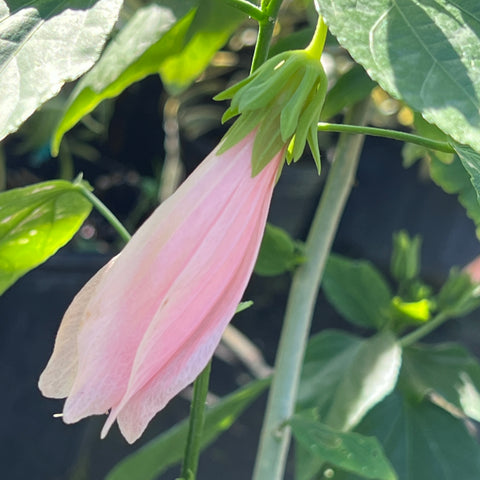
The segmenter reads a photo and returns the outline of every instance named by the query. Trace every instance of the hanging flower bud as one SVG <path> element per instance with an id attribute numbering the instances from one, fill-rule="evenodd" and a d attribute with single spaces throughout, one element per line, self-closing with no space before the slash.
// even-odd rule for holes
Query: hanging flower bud
<path id="1" fill-rule="evenodd" d="M 257 133 L 252 154 L 252 175 L 257 175 L 284 146 L 288 145 L 286 152 L 286 162 L 297 161 L 302 154 L 307 140 L 319 172 L 320 170 L 320 157 L 317 132 L 317 124 L 327 91 L 327 78 L 320 61 L 308 49 L 284 52 L 271 58 L 247 78 L 216 96 L 215 100 L 231 99 L 231 105 L 222 118 L 224 122 L 233 117 L 240 115 L 225 137 L 220 152 L 228 150 L 256 127 Z"/>

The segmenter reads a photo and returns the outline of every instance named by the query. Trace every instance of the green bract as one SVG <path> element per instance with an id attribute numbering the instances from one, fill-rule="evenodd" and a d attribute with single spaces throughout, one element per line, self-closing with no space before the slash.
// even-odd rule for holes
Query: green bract
<path id="1" fill-rule="evenodd" d="M 286 154 L 287 162 L 297 161 L 302 154 L 307 140 L 319 172 L 320 170 L 320 155 L 318 145 L 317 124 L 323 105 L 327 88 L 327 79 L 320 60 L 304 50 L 297 50 L 282 53 L 271 58 L 249 77 L 216 96 L 215 100 L 231 99 L 231 106 L 225 113 L 222 120 L 225 121 L 237 115 L 241 115 L 227 133 L 219 150 L 219 155 L 236 144 L 256 127 L 257 132 L 253 148 L 252 163 L 252 176 L 258 174 L 278 152 L 287 145 Z"/>

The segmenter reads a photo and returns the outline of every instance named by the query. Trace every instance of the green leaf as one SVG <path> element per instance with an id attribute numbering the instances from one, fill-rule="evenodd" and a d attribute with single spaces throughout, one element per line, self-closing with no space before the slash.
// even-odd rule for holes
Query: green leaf
<path id="1" fill-rule="evenodd" d="M 37 184 L 22 188 L 13 189 L 0 194 L 0 295 L 20 277 L 43 262 L 55 253 L 58 249 L 66 244 L 78 230 L 90 212 L 92 207 L 74 184 L 66 181 L 57 180 Z"/>
<path id="2" fill-rule="evenodd" d="M 389 311 L 392 294 L 388 285 L 378 270 L 370 263 L 366 261 L 355 261 L 332 253 L 328 259 L 322 283 L 324 292 L 328 300 L 345 319 L 355 324 L 366 327 L 380 328 L 389 320 Z"/>
<path id="3" fill-rule="evenodd" d="M 356 103 L 362 100 L 369 95 L 375 84 L 360 65 L 356 64 L 339 78 L 331 89 L 327 94 L 321 113 L 320 120 L 325 121 L 342 112 L 343 109 Z"/>
<path id="4" fill-rule="evenodd" d="M 480 363 L 464 347 L 453 343 L 447 343 L 433 346 L 423 345 L 410 346 L 404 350 L 401 377 L 401 382 L 411 389 L 415 395 L 424 397 L 433 393 L 440 396 L 468 416 L 480 422 Z"/>
<path id="5" fill-rule="evenodd" d="M 192 27 L 188 34 L 188 41 L 180 54 L 170 57 L 161 65 L 159 70 L 165 86 L 170 93 L 174 95 L 178 94 L 188 87 L 205 69 L 217 51 L 222 48 L 236 29 L 247 17 L 243 12 L 230 6 L 223 0 L 201 0 L 195 17 L 192 23 Z"/>
<path id="6" fill-rule="evenodd" d="M 362 342 L 352 362 L 342 376 L 335 391 L 330 408 L 325 417 L 325 423 L 337 429 L 346 430 L 353 428 L 369 410 L 393 390 L 396 384 L 401 364 L 402 350 L 394 336 L 386 330 Z"/>
<path id="7" fill-rule="evenodd" d="M 433 181 L 442 188 L 445 192 L 458 195 L 458 200 L 466 210 L 468 217 L 472 219 L 476 227 L 476 234 L 480 239 L 480 207 L 476 191 L 473 187 L 470 177 L 458 156 L 454 156 L 448 163 L 441 160 L 437 154 L 431 152 L 429 155 L 430 162 L 429 163 L 430 174 Z"/>
<path id="8" fill-rule="evenodd" d="M 459 144 L 455 142 L 451 142 L 451 144 L 455 150 L 459 157 L 463 165 L 470 177 L 471 182 L 475 190 L 477 197 L 477 201 L 480 201 L 480 154 L 473 150 L 468 146 Z"/>
<path id="9" fill-rule="evenodd" d="M 299 243 L 293 240 L 285 230 L 270 224 L 267 224 L 257 260 L 255 266 L 255 273 L 265 276 L 272 276 L 281 274 L 285 272 L 293 270 L 296 266 L 304 262 L 305 258 Z"/>
<path id="10" fill-rule="evenodd" d="M 389 393 L 395 386 L 401 363 L 401 350 L 393 336 L 385 331 L 366 340 L 340 331 L 326 330 L 315 336 L 309 342 L 305 357 L 297 402 L 298 410 L 317 409 L 328 425 L 338 429 L 349 429 L 359 422 L 365 413 Z"/>
<path id="11" fill-rule="evenodd" d="M 185 38 L 194 17 L 194 8 L 198 0 L 190 0 L 179 2 L 175 0 L 161 0 L 139 9 L 108 46 L 99 61 L 81 80 L 72 93 L 63 116 L 58 125 L 52 139 L 52 153 L 57 155 L 62 136 L 84 116 L 90 112 L 105 99 L 115 97 L 131 84 L 159 71 L 160 66 L 169 56 L 179 54 L 185 43 Z"/>
<path id="12" fill-rule="evenodd" d="M 402 397 L 398 391 L 387 398 L 369 413 L 357 430 L 361 434 L 378 438 L 400 479 L 417 480 L 477 480 L 480 476 L 480 447 L 476 440 L 471 436 L 462 420 L 455 418 L 445 411 L 427 401 L 413 402 Z M 356 480 L 361 477 L 339 471 L 335 473 L 334 480 Z"/>
<path id="13" fill-rule="evenodd" d="M 151 441 L 116 465 L 107 476 L 105 480 L 153 480 L 169 467 L 181 461 L 183 455 L 188 433 L 188 418 Z M 231 426 L 237 418 L 270 384 L 270 378 L 253 382 L 222 399 L 212 407 L 207 407 L 205 415 L 204 433 L 202 437 L 202 448 L 206 447 Z"/>
<path id="14" fill-rule="evenodd" d="M 401 350 L 392 335 L 386 332 L 377 335 L 366 340 L 340 331 L 325 331 L 311 338 L 306 352 L 297 401 L 297 409 L 302 411 L 314 409 L 328 425 L 336 429 L 348 430 L 361 420 L 368 410 L 390 393 L 395 386 L 401 361 Z M 311 479 L 321 468 L 324 463 L 301 448 L 297 456 L 297 475 L 300 480 Z"/>
<path id="15" fill-rule="evenodd" d="M 0 140 L 16 129 L 40 106 L 58 93 L 65 82 L 75 80 L 92 66 L 99 56 L 106 40 L 117 19 L 123 0 L 38 0 L 27 2 L 0 0 L 0 92 Z"/>
<path id="16" fill-rule="evenodd" d="M 480 152 L 480 76 L 478 68 L 480 61 L 480 3 L 476 0 L 464 0 L 460 3 L 446 0 L 432 0 L 425 2 L 410 0 L 375 0 L 368 2 L 357 2 L 353 0 L 317 0 L 317 5 L 329 28 L 356 61 L 363 65 L 371 77 L 393 96 L 404 101 L 460 143 L 469 145 Z"/>
<path id="17" fill-rule="evenodd" d="M 363 478 L 382 480 L 395 480 L 397 477 L 389 461 L 385 456 L 381 446 L 376 438 L 363 436 L 357 433 L 348 433 L 338 432 L 322 423 L 296 415 L 288 423 L 296 440 L 313 455 L 330 464 L 341 469 L 359 474 Z"/>

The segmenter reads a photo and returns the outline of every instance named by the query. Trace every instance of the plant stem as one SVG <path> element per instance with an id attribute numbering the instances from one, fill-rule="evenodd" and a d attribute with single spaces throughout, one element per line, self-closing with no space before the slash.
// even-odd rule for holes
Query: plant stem
<path id="1" fill-rule="evenodd" d="M 326 39 L 328 28 L 324 22 L 323 17 L 319 16 L 317 22 L 316 28 L 313 36 L 311 41 L 305 50 L 309 53 L 314 57 L 320 59 L 323 51 Z"/>
<path id="2" fill-rule="evenodd" d="M 74 183 L 78 189 L 92 204 L 104 217 L 117 232 L 123 240 L 127 243 L 131 239 L 131 235 L 129 233 L 123 225 L 103 202 L 91 192 L 85 184 L 81 181 L 75 181 Z"/>
<path id="3" fill-rule="evenodd" d="M 194 384 L 193 396 L 191 406 L 189 424 L 189 429 L 185 453 L 182 466 L 181 475 L 182 480 L 195 480 L 201 447 L 201 441 L 203 430 L 205 415 L 205 409 L 206 399 L 208 392 L 209 382 L 211 367 L 211 360 L 197 378 Z"/>
<path id="4" fill-rule="evenodd" d="M 254 53 L 251 66 L 251 74 L 267 59 L 270 46 L 270 42 L 272 37 L 276 20 L 281 4 L 283 0 L 262 0 L 261 5 L 261 9 L 264 14 L 264 19 L 259 21 L 259 29 Z"/>
<path id="5" fill-rule="evenodd" d="M 442 142 L 416 135 L 394 130 L 356 125 L 335 124 L 324 122 L 318 122 L 318 131 L 342 132 L 347 133 L 361 134 L 374 136 L 388 138 L 411 143 L 423 146 L 427 148 L 449 153 L 455 153 L 455 151 L 447 142 Z"/>
<path id="6" fill-rule="evenodd" d="M 331 170 L 308 236 L 305 251 L 307 261 L 295 273 L 289 296 L 283 328 L 277 354 L 274 377 L 268 401 L 253 478 L 255 480 L 282 480 L 290 439 L 290 429 L 283 424 L 294 412 L 296 397 L 307 340 L 316 300 L 326 260 L 330 251 L 337 228 L 352 186 L 363 142 L 363 136 L 352 137 L 342 134 L 339 140 Z M 368 105 L 365 101 L 353 108 L 347 118 L 359 124 L 365 123 Z"/>
<path id="7" fill-rule="evenodd" d="M 266 20 L 267 16 L 261 9 L 249 1 L 247 0 L 225 0 L 226 3 L 232 6 L 245 13 L 251 17 L 259 22 Z"/>
<path id="8" fill-rule="evenodd" d="M 404 348 L 409 346 L 415 343 L 433 331 L 450 318 L 448 314 L 442 312 L 437 315 L 431 320 L 427 323 L 401 338 L 399 341 L 400 346 Z"/>

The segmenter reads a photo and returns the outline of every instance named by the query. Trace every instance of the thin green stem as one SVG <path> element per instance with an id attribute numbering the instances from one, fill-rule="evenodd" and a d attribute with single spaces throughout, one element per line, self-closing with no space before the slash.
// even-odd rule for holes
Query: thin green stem
<path id="1" fill-rule="evenodd" d="M 283 0 L 262 0 L 261 5 L 261 9 L 265 16 L 263 20 L 259 21 L 259 30 L 251 67 L 251 74 L 267 59 L 270 46 L 270 42 L 273 34 L 275 24 L 281 4 Z"/>
<path id="2" fill-rule="evenodd" d="M 265 13 L 258 7 L 247 0 L 225 0 L 226 3 L 234 7 L 250 16 L 252 18 L 260 22 L 264 21 L 267 17 Z"/>
<path id="3" fill-rule="evenodd" d="M 89 200 L 92 204 L 104 217 L 117 232 L 123 240 L 127 243 L 131 238 L 130 234 L 123 225 L 116 217 L 106 205 L 97 197 L 93 194 L 83 182 L 77 181 L 75 184 L 80 192 Z"/>
<path id="4" fill-rule="evenodd" d="M 335 124 L 324 122 L 318 122 L 318 131 L 325 131 L 345 133 L 360 134 L 368 135 L 393 139 L 423 146 L 429 149 L 450 153 L 455 153 L 454 149 L 447 143 L 434 140 L 417 135 L 394 130 L 356 125 L 339 124 Z"/>
<path id="5" fill-rule="evenodd" d="M 290 429 L 284 425 L 294 412 L 298 387 L 305 350 L 316 300 L 324 268 L 343 210 L 352 187 L 363 142 L 363 136 L 350 136 L 342 134 L 339 140 L 333 164 L 319 205 L 308 236 L 305 251 L 308 260 L 295 273 L 289 296 L 285 318 L 275 364 L 275 372 L 269 396 L 253 478 L 255 480 L 282 480 L 290 441 Z M 353 122 L 360 124 L 365 122 L 367 107 L 367 102 L 363 102 L 353 108 L 348 117 Z"/>
<path id="6" fill-rule="evenodd" d="M 208 391 L 211 366 L 211 360 L 197 378 L 194 384 L 193 396 L 190 413 L 188 437 L 182 466 L 181 475 L 181 480 L 195 480 L 201 447 L 201 442 L 205 417 L 205 408 Z"/>
<path id="7" fill-rule="evenodd" d="M 427 323 L 401 338 L 399 344 L 404 348 L 409 346 L 415 343 L 433 331 L 450 318 L 448 314 L 442 312 L 437 315 L 431 320 Z"/>
<path id="8" fill-rule="evenodd" d="M 311 41 L 305 50 L 311 55 L 316 58 L 320 59 L 323 52 L 324 47 L 326 39 L 328 28 L 324 22 L 323 17 L 319 16 L 314 34 Z"/>

